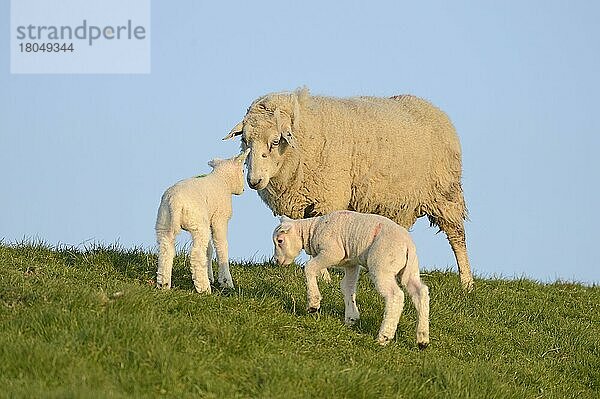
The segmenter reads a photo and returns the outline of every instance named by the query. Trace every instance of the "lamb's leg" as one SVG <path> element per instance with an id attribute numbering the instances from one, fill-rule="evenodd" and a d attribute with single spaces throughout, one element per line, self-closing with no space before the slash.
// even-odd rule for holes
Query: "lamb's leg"
<path id="1" fill-rule="evenodd" d="M 207 265 L 208 277 L 211 284 L 215 283 L 214 282 L 214 277 L 212 265 L 213 249 L 211 242 L 209 242 L 207 248 L 206 255 L 207 261 Z"/>
<path id="2" fill-rule="evenodd" d="M 157 230 L 156 233 L 159 252 L 158 257 L 158 266 L 156 282 L 158 288 L 168 289 L 171 288 L 171 277 L 173 264 L 173 260 L 175 255 L 175 233 L 170 230 Z"/>
<path id="3" fill-rule="evenodd" d="M 310 313 L 318 311 L 320 307 L 320 302 L 322 298 L 317 283 L 317 275 L 324 269 L 339 262 L 342 259 L 339 259 L 326 252 L 322 252 L 310 259 L 305 266 L 304 269 L 307 287 L 307 298 L 308 300 L 307 309 Z"/>
<path id="4" fill-rule="evenodd" d="M 330 274 L 327 269 L 323 269 L 320 273 L 320 278 L 324 281 L 328 283 L 331 283 L 332 280 Z"/>
<path id="5" fill-rule="evenodd" d="M 210 265 L 207 259 L 207 248 L 210 244 L 210 239 L 209 232 L 203 229 L 204 230 L 191 230 L 190 233 L 192 236 L 193 241 L 190 256 L 190 260 L 192 277 L 196 291 L 200 293 L 204 293 L 211 294 L 211 288 L 209 278 L 208 268 Z"/>
<path id="6" fill-rule="evenodd" d="M 327 269 L 323 269 L 319 274 L 319 278 L 324 281 L 328 283 L 331 283 L 332 280 L 330 274 Z M 310 256 L 309 257 L 310 259 Z"/>
<path id="7" fill-rule="evenodd" d="M 340 287 L 344 296 L 345 308 L 345 323 L 348 325 L 353 325 L 359 318 L 359 311 L 356 304 L 356 287 L 359 276 L 360 269 L 359 265 L 345 267 L 345 274 L 340 283 Z"/>
<path id="8" fill-rule="evenodd" d="M 421 282 L 420 276 L 418 260 L 414 246 L 412 246 L 408 248 L 407 257 L 406 267 L 401 271 L 400 278 L 401 284 L 406 288 L 417 311 L 418 316 L 417 331 L 417 344 L 422 349 L 428 346 L 429 340 L 429 291 L 427 286 Z"/>
<path id="9" fill-rule="evenodd" d="M 417 343 L 420 348 L 423 349 L 428 346 L 429 342 L 429 291 L 427 286 L 421 282 L 420 278 L 418 276 L 409 279 L 406 285 L 407 290 L 416 309 L 418 314 L 417 335 Z"/>
<path id="10" fill-rule="evenodd" d="M 216 250 L 218 266 L 219 268 L 218 281 L 222 287 L 230 288 L 234 288 L 232 277 L 229 270 L 228 253 L 227 228 L 228 228 L 227 219 L 223 221 L 215 221 L 211 228 L 212 228 L 213 242 Z"/>
<path id="11" fill-rule="evenodd" d="M 377 342 L 381 345 L 386 345 L 394 337 L 404 304 L 404 293 L 396 282 L 395 274 L 383 271 L 379 266 L 372 267 L 370 264 L 371 270 L 371 276 L 378 292 L 384 297 L 385 303 L 385 307 L 383 321 L 378 334 Z"/>

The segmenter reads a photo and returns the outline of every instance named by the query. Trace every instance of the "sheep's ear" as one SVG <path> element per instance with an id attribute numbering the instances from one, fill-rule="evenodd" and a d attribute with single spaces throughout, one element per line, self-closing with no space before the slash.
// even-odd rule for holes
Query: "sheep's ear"
<path id="1" fill-rule="evenodd" d="M 281 138 L 285 140 L 290 147 L 296 148 L 296 140 L 292 132 L 291 119 L 289 123 L 285 121 L 279 109 L 275 109 L 274 114 L 275 119 L 277 128 L 279 133 L 281 134 Z"/>
<path id="2" fill-rule="evenodd" d="M 246 150 L 235 157 L 235 160 L 238 162 L 243 163 L 246 159 L 248 155 L 250 152 L 250 148 L 247 148 Z"/>
<path id="3" fill-rule="evenodd" d="M 283 132 L 281 137 L 287 142 L 290 147 L 295 149 L 297 147 L 297 143 L 295 137 L 290 130 L 287 131 Z"/>
<path id="4" fill-rule="evenodd" d="M 213 168 L 214 168 L 218 165 L 223 162 L 223 160 L 219 158 L 216 158 L 208 162 L 208 165 Z"/>
<path id="5" fill-rule="evenodd" d="M 243 121 L 241 121 L 233 127 L 227 136 L 226 136 L 221 140 L 227 140 L 235 137 L 236 136 L 241 135 L 243 131 Z"/>

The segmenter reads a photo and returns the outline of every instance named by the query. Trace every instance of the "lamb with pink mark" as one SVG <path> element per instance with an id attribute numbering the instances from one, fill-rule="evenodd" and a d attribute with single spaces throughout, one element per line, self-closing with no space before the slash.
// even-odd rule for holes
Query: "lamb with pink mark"
<path id="1" fill-rule="evenodd" d="M 345 322 L 349 325 L 354 324 L 359 318 L 359 311 L 356 302 L 356 287 L 361 266 L 366 267 L 377 290 L 384 297 L 385 305 L 383 321 L 378 334 L 377 343 L 385 345 L 394 338 L 397 327 L 404 305 L 404 294 L 397 281 L 407 290 L 418 313 L 417 334 L 417 343 L 421 349 L 429 344 L 429 291 L 427 286 L 421 282 L 415 246 L 407 230 L 386 217 L 349 211 L 336 211 L 323 216 L 294 220 L 282 215 L 280 224 L 273 232 L 274 257 L 280 265 L 290 265 L 302 250 L 312 257 L 304 267 L 307 287 L 308 305 L 308 312 L 315 312 L 320 308 L 321 296 L 317 283 L 317 274 L 331 266 L 345 269 L 345 274 L 340 284 L 345 303 Z"/>

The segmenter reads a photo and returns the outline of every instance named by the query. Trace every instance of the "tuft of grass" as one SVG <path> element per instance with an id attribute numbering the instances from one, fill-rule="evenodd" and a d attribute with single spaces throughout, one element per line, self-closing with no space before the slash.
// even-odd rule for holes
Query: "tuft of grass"
<path id="1" fill-rule="evenodd" d="M 175 259 L 172 291 L 155 290 L 156 255 L 140 249 L 95 245 L 82 249 L 65 246 L 52 248 L 42 243 L 22 243 L 13 245 L 0 243 L 0 384 L 3 397 L 105 397 L 300 398 L 327 397 L 366 398 L 593 398 L 600 397 L 600 287 L 560 282 L 544 285 L 527 280 L 477 279 L 475 292 L 466 295 L 460 288 L 457 275 L 448 271 L 430 271 L 422 276 L 431 292 L 431 347 L 420 352 L 415 344 L 416 312 L 408 300 L 394 342 L 380 348 L 374 341 L 383 315 L 383 303 L 366 276 L 362 274 L 357 295 L 362 320 L 352 328 L 343 325 L 343 301 L 339 286 L 342 272 L 332 272 L 333 284 L 319 282 L 324 300 L 319 314 L 307 314 L 303 274 L 300 268 L 241 262 L 231 264 L 236 290 L 215 290 L 211 296 L 194 293 L 187 256 L 180 254 Z"/>

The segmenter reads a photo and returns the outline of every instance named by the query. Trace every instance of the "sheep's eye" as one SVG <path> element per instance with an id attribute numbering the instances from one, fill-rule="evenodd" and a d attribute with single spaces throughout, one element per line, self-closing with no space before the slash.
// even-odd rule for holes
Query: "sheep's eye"
<path id="1" fill-rule="evenodd" d="M 283 244 L 284 240 L 282 239 L 277 239 L 278 244 Z"/>
<path id="2" fill-rule="evenodd" d="M 274 140 L 271 144 L 270 149 L 271 150 L 279 145 L 279 139 Z"/>

